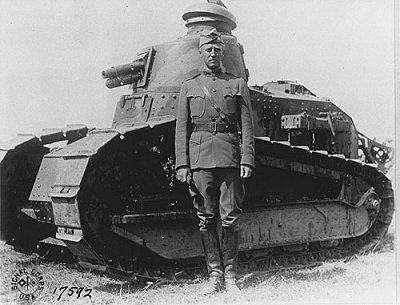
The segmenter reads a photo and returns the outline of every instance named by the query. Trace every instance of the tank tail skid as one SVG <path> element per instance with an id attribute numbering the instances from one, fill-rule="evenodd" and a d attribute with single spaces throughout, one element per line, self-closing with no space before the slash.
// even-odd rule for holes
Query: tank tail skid
<path id="1" fill-rule="evenodd" d="M 51 150 L 46 145 L 53 144 L 57 142 L 64 141 L 71 143 L 87 135 L 88 129 L 85 125 L 69 125 L 62 129 L 45 129 L 37 134 L 19 134 L 15 138 L 0 144 L 1 195 L 0 199 L 1 211 L 1 239 L 13 243 L 18 239 L 20 243 L 28 244 L 30 243 L 34 244 L 37 240 L 44 237 L 49 234 L 47 228 L 40 234 L 34 234 L 32 233 L 42 231 L 43 227 L 31 220 L 36 219 L 35 214 L 29 203 L 28 199 L 42 160 L 44 156 Z M 22 230 L 21 226 L 26 226 L 30 228 Z"/>

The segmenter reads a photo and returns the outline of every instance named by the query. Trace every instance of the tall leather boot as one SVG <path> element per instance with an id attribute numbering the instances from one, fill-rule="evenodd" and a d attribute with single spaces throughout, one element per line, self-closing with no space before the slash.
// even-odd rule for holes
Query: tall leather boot
<path id="1" fill-rule="evenodd" d="M 219 239 L 218 234 L 215 228 L 204 231 L 200 231 L 203 248 L 204 250 L 205 258 L 208 270 L 209 278 L 208 282 L 204 288 L 203 295 L 212 294 L 221 290 L 223 285 L 223 269 L 222 258 Z"/>
<path id="2" fill-rule="evenodd" d="M 239 231 L 232 228 L 223 228 L 222 241 L 222 250 L 224 266 L 225 286 L 227 293 L 233 293 L 240 292 L 236 282 L 237 268 L 238 251 L 238 247 Z"/>

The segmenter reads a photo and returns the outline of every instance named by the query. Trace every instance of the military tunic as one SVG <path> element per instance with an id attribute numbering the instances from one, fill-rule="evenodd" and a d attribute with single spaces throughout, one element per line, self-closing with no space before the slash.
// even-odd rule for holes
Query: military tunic
<path id="1" fill-rule="evenodd" d="M 204 72 L 185 82 L 182 86 L 180 94 L 177 119 L 175 143 L 176 159 L 176 169 L 183 166 L 191 167 L 194 186 L 194 205 L 197 210 L 197 214 L 200 220 L 199 224 L 200 230 L 206 230 L 210 226 L 215 226 L 217 221 L 219 212 L 223 227 L 238 229 L 238 224 L 237 220 L 242 210 L 241 204 L 244 198 L 244 186 L 239 172 L 240 165 L 246 165 L 254 167 L 254 147 L 252 113 L 248 87 L 243 79 L 223 72 L 214 75 L 211 71 L 205 70 Z M 229 118 L 229 122 L 241 128 L 241 138 L 236 129 L 232 132 L 212 132 L 204 130 L 196 131 L 196 124 L 206 124 L 212 122 L 221 123 L 225 122 L 212 104 L 203 90 L 202 86 L 206 87 L 211 98 Z"/>
<path id="2" fill-rule="evenodd" d="M 203 169 L 232 167 L 237 168 L 241 165 L 248 165 L 254 168 L 254 147 L 252 113 L 248 88 L 244 80 L 230 74 L 222 72 L 215 76 L 210 71 L 206 71 L 187 81 L 183 84 L 180 92 L 175 141 L 176 155 L 176 168 L 188 166 L 192 169 Z M 218 113 L 208 100 L 198 82 L 202 83 L 208 90 L 213 100 L 218 104 L 222 111 L 230 116 L 241 125 L 241 146 L 238 132 L 228 133 L 219 132 L 214 134 L 206 131 L 193 131 L 192 123 L 198 123 L 223 122 Z"/>

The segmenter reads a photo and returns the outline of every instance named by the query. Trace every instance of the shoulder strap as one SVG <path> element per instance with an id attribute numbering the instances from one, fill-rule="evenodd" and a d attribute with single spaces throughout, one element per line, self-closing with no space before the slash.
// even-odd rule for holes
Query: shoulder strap
<path id="1" fill-rule="evenodd" d="M 218 113 L 221 118 L 224 122 L 229 123 L 228 120 L 227 115 L 225 114 L 217 103 L 213 101 L 209 92 L 207 88 L 202 84 L 198 78 L 195 78 L 195 80 L 199 86 L 205 94 L 206 98 L 208 99 L 210 103 Z"/>

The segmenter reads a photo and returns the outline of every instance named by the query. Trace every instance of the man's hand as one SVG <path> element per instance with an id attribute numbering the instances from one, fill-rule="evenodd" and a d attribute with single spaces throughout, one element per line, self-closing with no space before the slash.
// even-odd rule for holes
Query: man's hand
<path id="1" fill-rule="evenodd" d="M 191 172 L 189 167 L 183 166 L 185 167 L 181 167 L 177 170 L 176 175 L 177 180 L 178 180 L 184 183 L 190 184 L 191 178 Z"/>
<path id="2" fill-rule="evenodd" d="M 240 168 L 240 177 L 243 178 L 249 178 L 252 174 L 252 167 L 251 167 L 247 165 L 241 165 Z"/>

